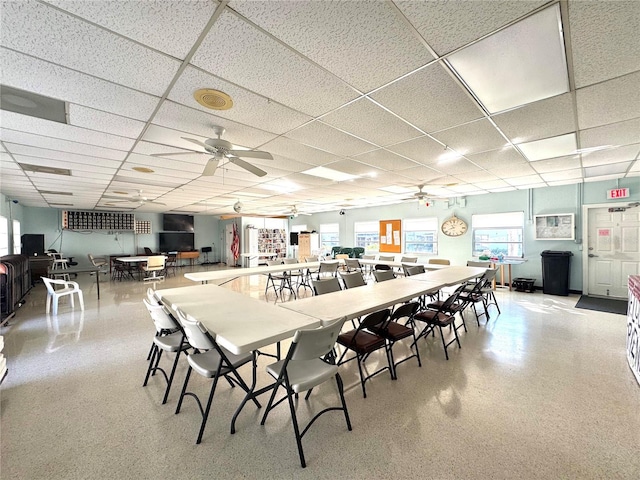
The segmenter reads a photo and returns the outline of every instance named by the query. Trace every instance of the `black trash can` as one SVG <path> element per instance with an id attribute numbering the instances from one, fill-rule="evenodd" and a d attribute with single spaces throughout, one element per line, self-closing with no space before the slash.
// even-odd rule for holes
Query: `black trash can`
<path id="1" fill-rule="evenodd" d="M 542 261 L 543 293 L 555 295 L 568 296 L 569 292 L 569 272 L 570 260 L 573 255 L 571 251 L 556 251 L 546 250 L 541 253 Z"/>

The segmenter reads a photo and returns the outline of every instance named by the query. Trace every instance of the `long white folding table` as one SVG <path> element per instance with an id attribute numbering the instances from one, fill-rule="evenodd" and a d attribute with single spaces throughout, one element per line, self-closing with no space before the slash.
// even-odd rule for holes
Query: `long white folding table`
<path id="1" fill-rule="evenodd" d="M 252 384 L 249 391 L 234 414 L 231 423 L 231 433 L 235 433 L 235 421 L 245 404 L 250 400 L 271 389 L 273 384 L 256 391 L 256 350 L 292 337 L 297 330 L 319 327 L 321 323 L 319 319 L 301 313 L 280 309 L 268 303 L 216 285 L 203 285 L 155 290 L 155 294 L 172 312 L 179 308 L 189 318 L 199 321 L 214 335 L 218 344 L 236 355 L 252 352 L 253 356 L 252 366 L 253 370 Z"/>
<path id="2" fill-rule="evenodd" d="M 370 284 L 364 286 L 296 300 L 279 304 L 279 308 L 315 317 L 325 324 L 338 318 L 345 317 L 350 320 L 417 297 L 434 292 L 440 289 L 443 285 L 436 282 L 418 282 L 412 281 L 407 278 L 398 278 L 385 282 Z"/>
<path id="3" fill-rule="evenodd" d="M 424 263 L 410 262 L 390 261 L 386 260 L 364 259 L 358 259 L 361 265 L 373 266 L 378 265 L 386 265 L 392 268 L 402 268 L 403 265 L 410 266 L 417 266 L 421 265 L 427 270 L 437 270 L 450 267 L 448 265 L 434 264 Z"/>
<path id="4" fill-rule="evenodd" d="M 208 283 L 209 281 L 224 280 L 221 285 L 242 276 L 261 275 L 272 273 L 279 273 L 287 271 L 299 270 L 303 271 L 309 269 L 315 270 L 319 267 L 321 262 L 304 262 L 306 263 L 283 264 L 245 268 L 238 268 L 222 270 L 215 270 L 200 272 L 187 273 L 183 276 L 191 281 L 200 282 L 204 284 Z M 322 263 L 340 263 L 337 261 L 328 261 Z"/>
<path id="5" fill-rule="evenodd" d="M 431 283 L 437 283 L 441 285 L 441 287 L 455 285 L 481 276 L 486 272 L 487 268 L 477 267 L 455 266 L 447 266 L 447 268 L 432 271 L 428 271 L 423 273 L 410 276 L 406 278 L 413 281 L 423 281 Z"/>

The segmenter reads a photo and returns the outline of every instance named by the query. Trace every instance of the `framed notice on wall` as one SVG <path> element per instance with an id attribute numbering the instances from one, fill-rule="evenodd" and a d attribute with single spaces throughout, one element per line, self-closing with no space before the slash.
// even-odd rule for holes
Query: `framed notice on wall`
<path id="1" fill-rule="evenodd" d="M 535 215 L 535 240 L 575 240 L 575 233 L 574 214 L 548 214 L 546 215 Z"/>
<path id="2" fill-rule="evenodd" d="M 401 242 L 401 220 L 382 220 L 380 224 L 379 251 L 389 253 L 401 253 L 402 249 Z"/>

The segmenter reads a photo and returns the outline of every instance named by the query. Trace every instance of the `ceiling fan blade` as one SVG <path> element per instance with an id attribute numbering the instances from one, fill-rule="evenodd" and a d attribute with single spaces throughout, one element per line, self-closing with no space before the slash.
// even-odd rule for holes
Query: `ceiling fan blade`
<path id="1" fill-rule="evenodd" d="M 271 154 L 267 152 L 263 151 L 241 150 L 229 150 L 228 153 L 237 157 L 254 158 L 262 159 L 273 160 L 273 158 Z"/>
<path id="2" fill-rule="evenodd" d="M 266 175 L 267 173 L 256 166 L 252 165 L 237 157 L 228 157 L 228 160 L 232 163 L 250 172 L 257 176 L 262 177 Z"/>
<path id="3" fill-rule="evenodd" d="M 202 174 L 202 176 L 213 176 L 215 173 L 219 163 L 218 159 L 214 157 L 213 157 L 208 160 L 208 161 L 206 165 Z"/>
<path id="4" fill-rule="evenodd" d="M 166 206 L 166 204 L 161 202 L 152 201 L 146 200 L 148 201 L 141 202 L 142 204 L 147 203 L 158 205 Z"/>
<path id="5" fill-rule="evenodd" d="M 206 149 L 208 147 L 205 143 L 198 140 L 186 137 L 180 137 L 183 139 L 200 146 Z"/>
<path id="6" fill-rule="evenodd" d="M 160 157 L 179 156 L 183 155 L 202 154 L 207 154 L 208 156 L 208 153 L 204 152 L 191 151 L 187 152 L 167 153 L 152 154 L 149 156 Z"/>

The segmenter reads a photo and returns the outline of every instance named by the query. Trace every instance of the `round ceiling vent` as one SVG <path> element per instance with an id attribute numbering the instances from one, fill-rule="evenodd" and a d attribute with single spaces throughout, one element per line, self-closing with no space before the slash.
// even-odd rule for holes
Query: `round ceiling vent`
<path id="1" fill-rule="evenodd" d="M 198 103 L 204 106 L 204 107 L 216 110 L 227 110 L 233 107 L 233 101 L 230 96 L 223 92 L 212 89 L 201 89 L 194 92 L 194 97 Z"/>

